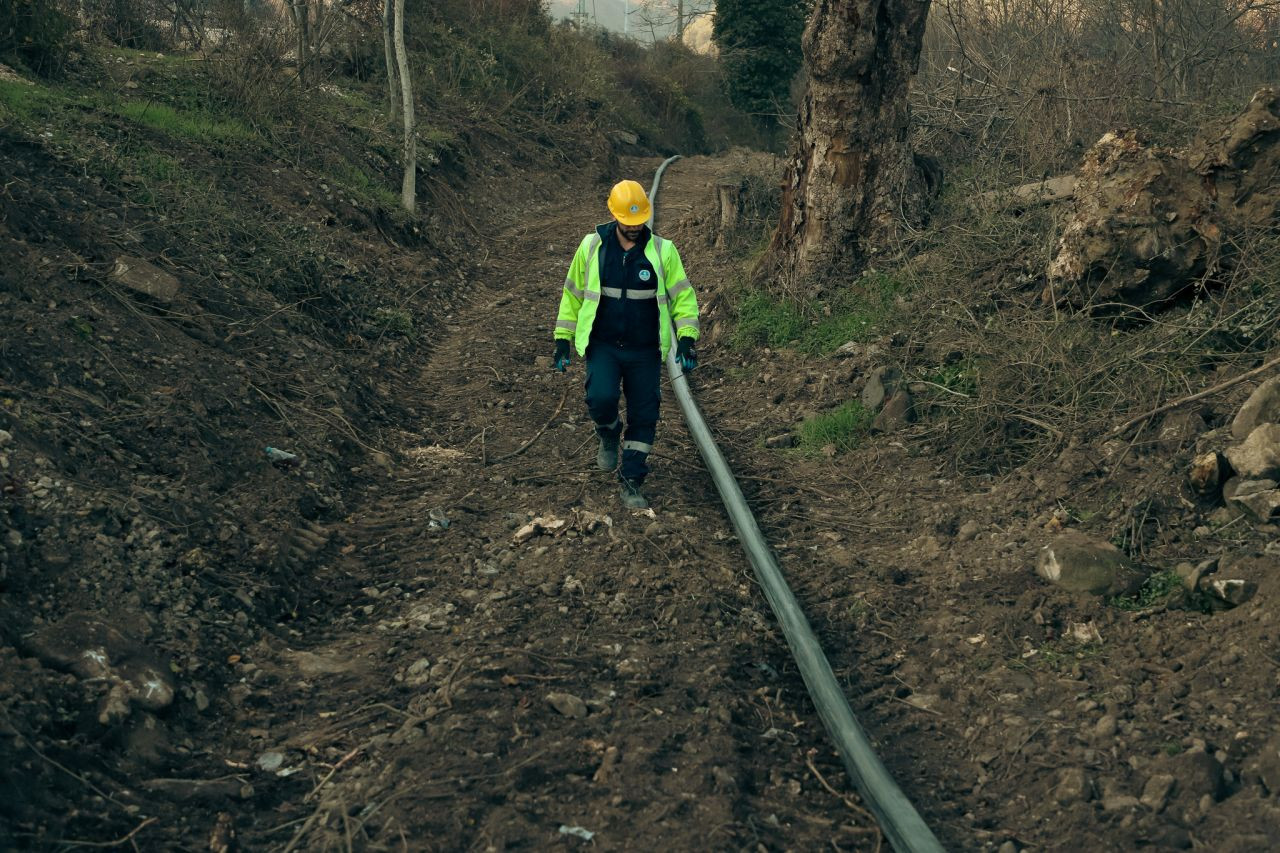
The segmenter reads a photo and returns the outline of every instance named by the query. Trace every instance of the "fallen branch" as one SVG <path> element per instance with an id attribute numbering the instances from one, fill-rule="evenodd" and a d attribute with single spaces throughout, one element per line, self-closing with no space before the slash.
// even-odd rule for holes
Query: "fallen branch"
<path id="1" fill-rule="evenodd" d="M 1141 423 L 1155 416 L 1189 403 L 1211 396 L 1276 367 L 1280 365 L 1280 357 L 1276 357 L 1256 368 L 1197 393 L 1172 401 L 1131 419 L 1116 427 L 1109 433 L 1113 438 L 1122 434 L 1132 427 Z"/>
<path id="2" fill-rule="evenodd" d="M 511 452 L 495 458 L 492 463 L 501 462 L 514 457 L 522 453 L 526 450 L 542 436 L 560 414 L 568 396 L 569 390 L 567 387 L 560 401 L 552 415 L 536 434 L 515 450 Z"/>
<path id="3" fill-rule="evenodd" d="M 1003 207 L 1018 210 L 1073 198 L 1075 194 L 1076 182 L 1076 175 L 1065 175 L 1012 187 L 979 193 L 976 198 L 981 202 L 1000 202 Z"/>

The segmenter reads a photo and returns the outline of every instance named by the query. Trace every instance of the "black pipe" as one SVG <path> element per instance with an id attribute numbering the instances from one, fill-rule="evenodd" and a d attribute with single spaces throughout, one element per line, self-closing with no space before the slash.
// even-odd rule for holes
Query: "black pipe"
<path id="1" fill-rule="evenodd" d="M 820 717 L 843 760 L 846 771 L 894 849 L 900 853 L 940 853 L 944 849 L 886 769 L 851 710 L 817 638 L 788 585 L 751 512 L 737 482 L 713 438 L 693 397 L 672 345 L 667 355 L 667 367 L 672 385 L 690 430 L 766 597 L 778 621 Z M 679 158 L 679 154 L 664 161 L 657 170 L 650 193 L 651 208 L 650 229 L 655 218 L 661 178 L 668 165 Z"/>

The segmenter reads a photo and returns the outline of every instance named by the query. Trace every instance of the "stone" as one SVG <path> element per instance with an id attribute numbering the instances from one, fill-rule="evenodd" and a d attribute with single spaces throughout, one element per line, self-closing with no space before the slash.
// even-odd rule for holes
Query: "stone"
<path id="1" fill-rule="evenodd" d="M 1139 799 L 1129 794 L 1117 792 L 1106 794 L 1102 801 L 1102 807 L 1104 811 L 1108 812 L 1129 810 L 1135 808 L 1139 805 Z"/>
<path id="2" fill-rule="evenodd" d="M 789 433 L 767 437 L 765 443 L 765 447 L 770 449 L 795 447 L 796 443 L 796 437 Z"/>
<path id="3" fill-rule="evenodd" d="M 957 540 L 961 542 L 973 541 L 981 530 L 979 523 L 974 520 L 970 520 L 961 525 L 957 533 Z"/>
<path id="4" fill-rule="evenodd" d="M 1228 481 L 1223 489 L 1223 497 L 1230 506 L 1237 508 L 1237 512 L 1242 509 L 1261 521 L 1269 521 L 1280 514 L 1280 483 L 1270 479 L 1258 480 L 1247 480 L 1240 477 L 1235 477 Z"/>
<path id="5" fill-rule="evenodd" d="M 1238 440 L 1244 440 L 1262 424 L 1273 423 L 1280 423 L 1280 375 L 1266 381 L 1256 388 L 1237 413 L 1231 424 L 1231 434 Z"/>
<path id="6" fill-rule="evenodd" d="M 875 343 L 862 344 L 856 341 L 849 341 L 837 348 L 833 354 L 838 357 L 847 358 L 869 359 L 883 354 L 883 347 Z"/>
<path id="7" fill-rule="evenodd" d="M 895 431 L 908 425 L 913 420 L 913 403 L 909 392 L 904 389 L 899 389 L 890 397 L 872 423 L 870 428 L 872 433 L 886 433 Z"/>
<path id="8" fill-rule="evenodd" d="M 547 693 L 545 699 L 554 709 L 563 715 L 575 719 L 582 719 L 588 715 L 588 708 L 582 699 L 572 694 L 559 692 Z"/>
<path id="9" fill-rule="evenodd" d="M 541 370 L 550 370 L 553 366 L 553 360 L 551 356 L 537 356 L 534 360 L 535 367 Z"/>
<path id="10" fill-rule="evenodd" d="M 1188 562 L 1181 562 L 1174 567 L 1174 571 L 1182 581 L 1185 589 L 1189 591 L 1199 591 L 1201 582 L 1205 577 L 1217 570 L 1218 560 L 1214 558 L 1195 564 Z"/>
<path id="11" fill-rule="evenodd" d="M 1215 450 L 1194 457 L 1188 479 L 1193 490 L 1202 497 L 1216 498 L 1229 474 L 1229 468 L 1224 457 Z"/>
<path id="12" fill-rule="evenodd" d="M 1083 802 L 1092 798 L 1092 788 L 1086 771 L 1080 767 L 1070 767 L 1061 770 L 1058 783 L 1054 789 L 1053 797 L 1060 804 L 1065 805 L 1075 802 Z"/>
<path id="13" fill-rule="evenodd" d="M 170 302 L 179 294 L 180 286 L 177 278 L 143 259 L 127 256 L 118 256 L 108 278 L 113 282 L 166 303 Z"/>
<path id="14" fill-rule="evenodd" d="M 1207 796 L 1212 801 L 1220 800 L 1225 791 L 1224 767 L 1218 759 L 1204 751 L 1195 749 L 1188 752 L 1164 758 L 1153 767 L 1153 773 L 1173 776 L 1177 783 L 1173 793 L 1178 801 L 1187 807 Z"/>
<path id="15" fill-rule="evenodd" d="M 270 751 L 259 755 L 256 763 L 259 769 L 268 772 L 274 772 L 280 769 L 283 765 L 285 758 L 283 753 L 276 751 Z"/>
<path id="16" fill-rule="evenodd" d="M 1106 714 L 1098 720 L 1093 729 L 1093 735 L 1097 738 L 1102 739 L 1114 737 L 1118 730 L 1118 718 L 1112 714 Z"/>
<path id="17" fill-rule="evenodd" d="M 12 442 L 13 438 L 12 434 L 8 431 L 0 429 L 0 448 Z"/>
<path id="18" fill-rule="evenodd" d="M 205 712 L 210 706 L 210 701 L 207 695 L 203 690 L 197 689 L 194 695 L 194 700 L 195 706 L 198 712 Z"/>
<path id="19" fill-rule="evenodd" d="M 1241 444 L 1227 448 L 1224 454 L 1237 474 L 1245 480 L 1280 480 L 1280 424 L 1268 423 L 1259 426 L 1251 432 Z"/>
<path id="20" fill-rule="evenodd" d="M 1192 849 L 1193 843 L 1190 834 L 1186 828 L 1172 824 L 1167 824 L 1155 828 L 1148 834 L 1148 844 L 1150 849 L 1163 850 L 1179 850 Z"/>
<path id="21" fill-rule="evenodd" d="M 1132 594 L 1141 587 L 1147 575 L 1137 565 L 1110 543 L 1096 540 L 1076 531 L 1067 530 L 1054 536 L 1051 542 L 1042 547 L 1038 556 L 1036 570 L 1042 578 L 1069 591 L 1103 595 Z"/>
<path id="22" fill-rule="evenodd" d="M 1251 763 L 1256 770 L 1259 779 L 1270 794 L 1274 796 L 1280 793 L 1280 735 L 1277 735 L 1265 744 Z"/>
<path id="23" fill-rule="evenodd" d="M 901 371 L 894 367 L 879 367 L 871 372 L 861 393 L 861 403 L 869 411 L 876 411 L 894 391 L 901 378 Z"/>
<path id="24" fill-rule="evenodd" d="M 1246 602 L 1252 598 L 1257 591 L 1257 584 L 1252 580 L 1237 578 L 1225 578 L 1215 577 L 1201 579 L 1199 589 L 1232 606 L 1237 606 Z"/>
<path id="25" fill-rule="evenodd" d="M 1169 797 L 1176 783 L 1175 777 L 1166 773 L 1158 773 L 1150 776 L 1144 786 L 1140 801 L 1145 806 L 1156 812 L 1161 811 L 1167 803 Z"/>

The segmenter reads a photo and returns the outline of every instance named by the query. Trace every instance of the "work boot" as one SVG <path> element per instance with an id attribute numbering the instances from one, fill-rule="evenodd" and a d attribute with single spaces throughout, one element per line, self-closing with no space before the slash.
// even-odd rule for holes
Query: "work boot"
<path id="1" fill-rule="evenodd" d="M 631 509 L 640 510 L 648 508 L 648 502 L 640 490 L 640 482 L 624 479 L 621 481 L 620 496 L 623 504 L 626 508 Z"/>
<path id="2" fill-rule="evenodd" d="M 613 435 L 598 435 L 599 445 L 596 460 L 599 469 L 605 471 L 612 471 L 617 468 L 619 460 L 619 435 Z"/>

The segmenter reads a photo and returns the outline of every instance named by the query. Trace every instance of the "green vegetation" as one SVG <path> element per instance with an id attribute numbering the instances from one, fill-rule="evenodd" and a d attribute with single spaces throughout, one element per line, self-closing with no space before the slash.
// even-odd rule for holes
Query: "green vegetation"
<path id="1" fill-rule="evenodd" d="M 399 206 L 399 197 L 386 181 L 379 181 L 357 166 L 348 164 L 337 172 L 337 180 L 353 194 L 390 210 L 396 210 Z"/>
<path id="2" fill-rule="evenodd" d="M 741 109 L 753 115 L 761 127 L 778 127 L 777 116 L 791 114 L 789 90 L 802 61 L 801 41 L 808 4 L 802 0 L 718 0 L 712 38 L 720 50 L 725 69 L 726 85 L 730 100 Z"/>
<path id="3" fill-rule="evenodd" d="M 244 141 L 252 138 L 253 132 L 245 123 L 236 120 L 218 119 L 206 114 L 179 110 L 164 104 L 147 101 L 126 101 L 115 108 L 115 112 L 122 117 L 169 135 L 198 142 L 219 142 Z"/>
<path id="4" fill-rule="evenodd" d="M 739 301 L 737 324 L 731 341 L 737 348 L 746 349 L 757 346 L 788 347 L 811 355 L 826 355 L 849 341 L 868 341 L 882 334 L 895 314 L 895 296 L 904 288 L 901 279 L 871 270 L 859 279 L 851 288 L 825 304 L 815 301 L 801 303 L 760 290 L 746 292 Z"/>
<path id="5" fill-rule="evenodd" d="M 857 447 L 867 433 L 874 415 L 857 400 L 851 400 L 830 411 L 806 421 L 800 426 L 799 433 L 800 448 L 810 451 L 817 451 L 832 444 L 838 451 L 847 451 Z"/>
<path id="6" fill-rule="evenodd" d="M 46 116 L 52 106 L 60 100 L 53 90 L 42 85 L 0 80 L 0 118 L 6 123 L 28 123 L 36 121 Z"/>
<path id="7" fill-rule="evenodd" d="M 1109 603 L 1122 610 L 1131 611 L 1143 610 L 1166 602 L 1182 590 L 1182 582 L 1178 575 L 1170 571 L 1156 572 L 1148 577 L 1137 594 L 1132 596 L 1126 595 L 1114 596 Z"/>

